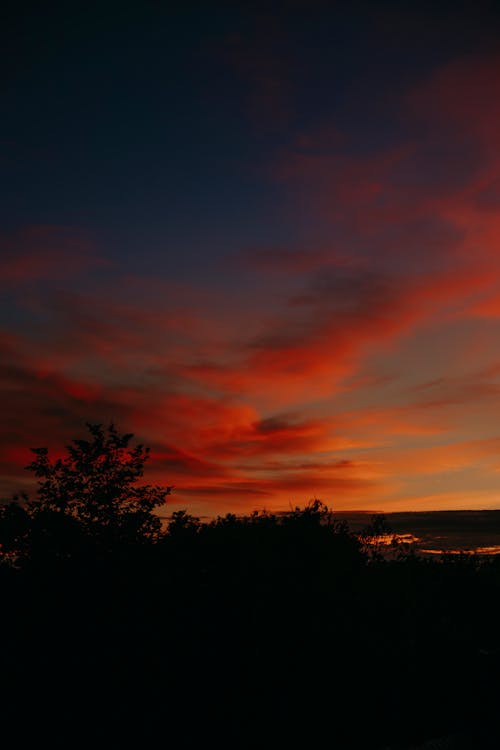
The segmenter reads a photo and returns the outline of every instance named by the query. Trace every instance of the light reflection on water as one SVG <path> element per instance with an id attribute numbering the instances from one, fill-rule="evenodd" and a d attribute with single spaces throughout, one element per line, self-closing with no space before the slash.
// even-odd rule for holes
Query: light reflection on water
<path id="1" fill-rule="evenodd" d="M 444 550 L 440 549 L 419 548 L 419 552 L 423 554 L 440 555 L 444 553 L 454 555 L 467 554 L 490 555 L 496 555 L 500 554 L 500 545 L 495 545 L 491 546 L 487 546 L 464 549 L 448 549 Z"/>
<path id="2" fill-rule="evenodd" d="M 374 545 L 391 546 L 395 546 L 401 544 L 414 544 L 422 541 L 420 538 L 410 533 L 399 533 L 397 534 L 384 534 L 375 536 L 367 540 L 368 544 Z"/>
<path id="3" fill-rule="evenodd" d="M 373 550 L 388 557 L 398 557 L 400 553 L 408 551 L 423 556 L 474 554 L 485 557 L 500 555 L 500 509 L 479 510 L 414 511 L 385 513 L 380 512 L 371 516 L 365 511 L 344 512 L 339 514 L 353 532 L 359 534 L 367 549 L 371 547 L 366 531 L 375 526 L 374 521 L 382 521 L 385 527 L 379 530 L 384 534 L 373 539 Z"/>
<path id="4" fill-rule="evenodd" d="M 433 541 L 438 542 L 437 546 L 430 546 L 429 541 L 410 533 L 398 533 L 396 534 L 386 534 L 375 536 L 366 540 L 365 543 L 369 546 L 385 548 L 388 552 L 411 548 L 416 553 L 423 555 L 461 555 L 465 554 L 470 555 L 474 554 L 487 556 L 500 554 L 500 545 L 482 545 L 456 548 L 439 545 L 440 540 L 446 540 L 446 537 L 435 537 Z"/>

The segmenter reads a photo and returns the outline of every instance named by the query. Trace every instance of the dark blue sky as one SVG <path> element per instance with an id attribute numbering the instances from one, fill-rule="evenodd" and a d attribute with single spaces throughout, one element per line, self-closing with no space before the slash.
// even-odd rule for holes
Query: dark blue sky
<path id="1" fill-rule="evenodd" d="M 496 43 L 494 25 L 498 19 L 486 4 L 438 3 L 438 7 L 400 3 L 220 3 L 182 3 L 177 10 L 169 3 L 107 3 L 56 4 L 34 10 L 23 4 L 3 29 L 6 80 L 2 97 L 2 163 L 6 192 L 0 208 L 2 225 L 7 232 L 28 224 L 72 225 L 86 228 L 104 252 L 133 267 L 161 264 L 167 273 L 249 246 L 292 243 L 297 230 L 283 206 L 283 193 L 268 174 L 278 152 L 305 133 L 321 129 L 331 119 L 344 139 L 343 150 L 370 153 L 405 136 L 394 116 L 399 93 L 446 60 Z"/>

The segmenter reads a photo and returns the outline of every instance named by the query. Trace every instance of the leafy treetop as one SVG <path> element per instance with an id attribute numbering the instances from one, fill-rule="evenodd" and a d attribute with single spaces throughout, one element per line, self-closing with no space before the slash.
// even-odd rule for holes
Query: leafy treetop
<path id="1" fill-rule="evenodd" d="M 158 537 L 162 523 L 153 511 L 164 503 L 172 488 L 153 485 L 136 484 L 143 475 L 144 466 L 149 456 L 149 449 L 140 444 L 130 448 L 131 434 L 120 434 L 113 424 L 106 428 L 99 424 L 87 424 L 90 439 L 76 439 L 68 446 L 66 457 L 51 460 L 47 448 L 32 448 L 35 458 L 27 468 L 38 478 L 37 496 L 33 500 L 23 497 L 24 505 L 17 498 L 8 506 L 4 506 L 0 518 L 0 542 L 4 550 L 14 551 L 15 547 L 30 546 L 33 535 L 38 536 L 41 530 L 51 537 L 57 528 L 66 535 L 74 532 L 106 545 L 122 542 L 150 541 Z"/>

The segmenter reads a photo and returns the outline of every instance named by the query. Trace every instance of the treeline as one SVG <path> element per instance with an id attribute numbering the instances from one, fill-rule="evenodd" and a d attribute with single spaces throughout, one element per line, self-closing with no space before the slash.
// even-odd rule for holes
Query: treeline
<path id="1" fill-rule="evenodd" d="M 216 745 L 220 747 L 407 748 L 432 737 L 453 736 L 454 747 L 498 747 L 497 715 L 500 642 L 500 566 L 495 559 L 479 561 L 469 556 L 425 560 L 404 549 L 389 560 L 370 543 L 380 530 L 376 524 L 362 535 L 354 535 L 327 507 L 317 501 L 287 514 L 254 513 L 244 517 L 229 515 L 204 523 L 184 512 L 173 513 L 167 528 L 162 528 L 155 511 L 168 497 L 170 489 L 138 485 L 148 451 L 141 446 L 130 448 L 131 435 L 121 435 L 114 429 L 91 424 L 89 440 L 73 441 L 65 458 L 53 461 L 39 448 L 30 467 L 39 481 L 35 499 L 17 498 L 0 512 L 0 588 L 2 605 L 0 662 L 2 727 L 14 732 L 19 744 L 35 738 L 72 746 L 83 739 L 95 746 L 117 747 L 124 743 L 177 748 Z"/>

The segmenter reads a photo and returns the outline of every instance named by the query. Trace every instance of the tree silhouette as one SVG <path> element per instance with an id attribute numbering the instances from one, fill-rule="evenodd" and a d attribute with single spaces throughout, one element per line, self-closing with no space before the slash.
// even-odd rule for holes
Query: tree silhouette
<path id="1" fill-rule="evenodd" d="M 36 449 L 29 468 L 38 482 L 35 498 L 20 497 L 0 509 L 0 545 L 3 559 L 14 564 L 0 564 L 0 595 L 5 616 L 0 619 L 0 713 L 4 735 L 7 726 L 18 734 L 29 723 L 39 743 L 46 721 L 48 741 L 86 727 L 90 742 L 105 737 L 113 747 L 131 740 L 147 746 L 163 735 L 172 747 L 247 747 L 323 746 L 327 736 L 331 746 L 345 750 L 415 747 L 430 738 L 454 734 L 464 742 L 455 747 L 500 748 L 498 721 L 500 650 L 500 558 L 485 561 L 457 555 L 436 559 L 417 555 L 373 553 L 373 540 L 388 532 L 386 519 L 377 515 L 369 527 L 357 535 L 318 499 L 285 513 L 262 511 L 202 520 L 184 511 L 175 511 L 163 533 L 155 510 L 167 497 L 171 488 L 140 484 L 149 451 L 111 426 L 89 424 L 87 439 L 73 441 L 62 458 L 52 459 L 46 449 Z"/>
<path id="2" fill-rule="evenodd" d="M 145 463 L 149 456 L 149 449 L 140 444 L 130 448 L 131 434 L 120 434 L 113 424 L 106 428 L 99 424 L 86 424 L 91 438 L 74 440 L 67 448 L 66 457 L 51 460 L 47 448 L 32 448 L 35 458 L 28 467 L 38 480 L 37 497 L 31 500 L 26 496 L 15 497 L 13 502 L 0 510 L 0 542 L 4 555 L 24 555 L 42 548 L 47 555 L 51 550 L 61 555 L 69 554 L 84 540 L 110 547 L 118 543 L 156 541 L 161 529 L 161 521 L 153 511 L 165 502 L 172 487 L 137 484 L 143 474 Z"/>

